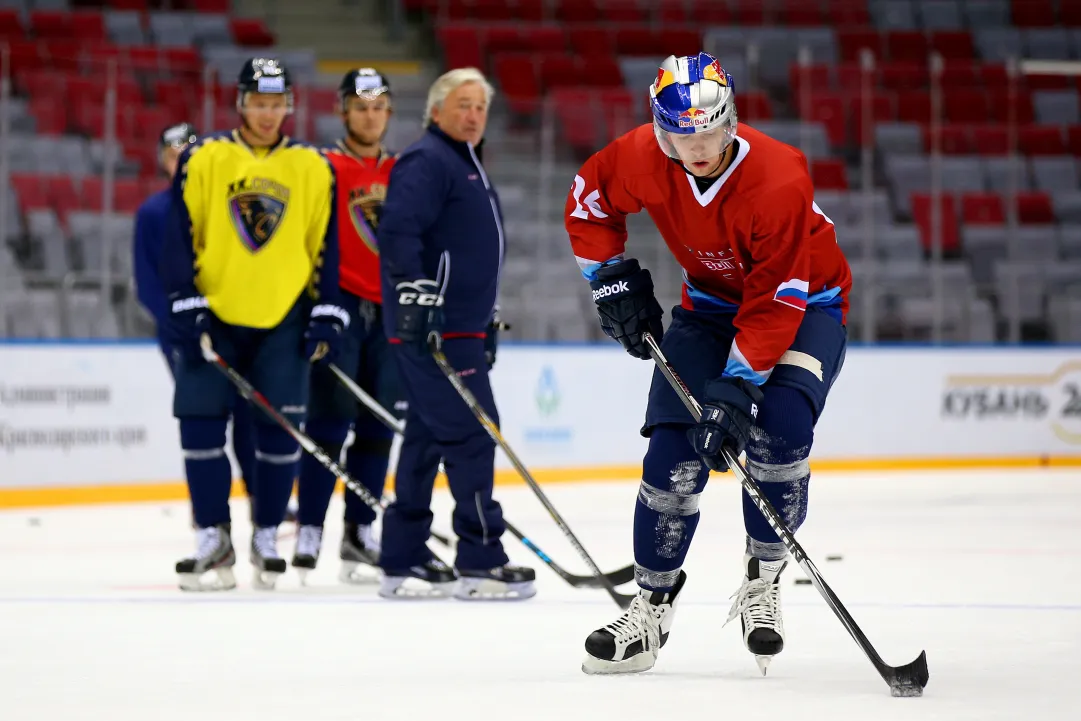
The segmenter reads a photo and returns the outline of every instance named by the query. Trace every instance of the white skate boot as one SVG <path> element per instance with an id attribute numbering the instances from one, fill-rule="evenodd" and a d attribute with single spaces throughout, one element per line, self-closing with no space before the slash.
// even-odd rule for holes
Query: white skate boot
<path id="1" fill-rule="evenodd" d="M 279 576 L 285 572 L 287 567 L 286 561 L 279 556 L 277 549 L 277 536 L 278 528 L 274 526 L 256 528 L 253 534 L 250 553 L 252 566 L 254 566 L 253 587 L 259 590 L 273 590 Z"/>
<path id="2" fill-rule="evenodd" d="M 735 599 L 725 624 L 740 616 L 745 647 L 754 654 L 759 668 L 764 676 L 772 658 L 782 650 L 784 645 L 784 630 L 779 598 L 780 594 L 779 577 L 787 563 L 787 557 L 777 561 L 764 561 L 745 554 L 745 577 L 742 587 L 733 595 Z"/>
<path id="3" fill-rule="evenodd" d="M 360 585 L 379 582 L 380 574 L 378 567 L 381 548 L 371 525 L 362 525 L 346 522 L 340 548 L 341 567 L 338 579 L 343 583 Z"/>
<path id="4" fill-rule="evenodd" d="M 687 577 L 681 570 L 675 586 L 667 593 L 650 591 L 641 589 L 627 610 L 615 621 L 591 633 L 585 643 L 587 655 L 582 665 L 583 672 L 587 674 L 615 674 L 641 672 L 651 669 L 656 662 L 661 647 L 666 643 L 674 618 L 676 603 Z"/>
<path id="5" fill-rule="evenodd" d="M 308 574 L 315 569 L 320 554 L 323 532 L 323 526 L 305 525 L 299 527 L 295 552 L 291 565 L 296 568 L 302 585 L 306 585 L 306 579 Z"/>
<path id="6" fill-rule="evenodd" d="M 236 588 L 236 581 L 233 573 L 236 557 L 230 536 L 231 524 L 223 524 L 216 526 L 196 529 L 197 547 L 195 555 L 177 562 L 175 569 L 178 576 L 180 590 L 191 591 L 209 591 L 230 590 Z"/>

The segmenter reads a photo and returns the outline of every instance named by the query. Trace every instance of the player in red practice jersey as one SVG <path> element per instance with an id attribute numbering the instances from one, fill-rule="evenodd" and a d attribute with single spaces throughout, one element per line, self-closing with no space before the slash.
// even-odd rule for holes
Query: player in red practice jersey
<path id="1" fill-rule="evenodd" d="M 603 330 L 636 358 L 651 359 L 641 335 L 650 332 L 704 409 L 697 425 L 659 371 L 654 374 L 642 434 L 650 438 L 634 518 L 635 574 L 641 591 L 623 617 L 587 637 L 586 673 L 622 673 L 651 669 L 671 627 L 675 604 L 688 576 L 681 569 L 699 519 L 698 503 L 710 471 L 728 471 L 720 449 L 747 450 L 747 468 L 793 531 L 806 519 L 810 453 L 814 428 L 844 359 L 850 271 L 837 242 L 832 222 L 816 205 L 805 158 L 799 151 L 747 126 L 738 126 L 732 79 L 713 56 L 667 57 L 650 89 L 653 123 L 631 131 L 590 158 L 575 177 L 566 208 L 566 226 L 578 263 L 592 287 Z M 778 579 L 787 559 L 786 548 L 744 492 L 745 574 L 728 619 L 741 618 L 745 643 L 763 670 L 784 645 Z M 682 301 L 662 339 L 662 310 L 655 298 L 650 273 L 625 254 L 627 214 L 647 211 L 683 270 Z"/>
<path id="2" fill-rule="evenodd" d="M 381 144 L 392 112 L 390 88 L 385 78 L 369 67 L 346 73 L 338 92 L 345 136 L 323 151 L 334 168 L 337 180 L 340 251 L 340 283 L 345 304 L 353 320 L 346 331 L 337 365 L 388 410 L 402 416 L 406 408 L 383 329 L 379 267 L 376 230 L 394 159 Z M 352 424 L 355 437 L 347 452 L 345 469 L 377 498 L 382 495 L 394 435 L 369 411 L 359 408 L 357 401 L 327 368 L 320 367 L 312 372 L 307 433 L 333 458 L 339 457 Z M 302 463 L 298 489 L 298 538 L 292 565 L 303 575 L 315 567 L 321 547 L 324 520 L 336 478 L 308 454 Z M 375 579 L 357 571 L 359 566 L 377 565 L 380 548 L 371 528 L 376 514 L 351 492 L 345 493 L 345 529 L 340 548 L 342 567 L 339 578 L 347 584 Z"/>

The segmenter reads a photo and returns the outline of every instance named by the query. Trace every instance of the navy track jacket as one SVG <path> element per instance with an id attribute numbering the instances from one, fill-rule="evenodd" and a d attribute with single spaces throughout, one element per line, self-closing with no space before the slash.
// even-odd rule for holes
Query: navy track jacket
<path id="1" fill-rule="evenodd" d="M 444 291 L 445 335 L 484 335 L 494 311 L 504 251 L 503 221 L 499 200 L 472 145 L 452 139 L 436 127 L 431 125 L 423 136 L 401 153 L 390 175 L 388 190 L 377 232 L 384 304 L 388 311 L 384 314 L 387 336 L 395 337 L 396 283 L 424 278 L 438 281 Z"/>
<path id="2" fill-rule="evenodd" d="M 162 190 L 146 199 L 138 209 L 135 217 L 133 247 L 133 261 L 134 277 L 138 301 L 155 320 L 160 343 L 161 332 L 169 314 L 168 303 L 160 272 L 163 242 L 166 234 L 175 222 L 172 210 L 172 201 L 168 190 Z"/>

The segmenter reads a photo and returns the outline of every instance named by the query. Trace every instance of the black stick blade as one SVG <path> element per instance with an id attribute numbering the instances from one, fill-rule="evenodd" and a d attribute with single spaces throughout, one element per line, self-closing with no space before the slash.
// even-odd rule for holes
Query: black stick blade
<path id="1" fill-rule="evenodd" d="M 632 564 L 627 566 L 603 575 L 615 586 L 619 586 L 634 580 L 634 566 Z M 579 587 L 600 588 L 605 588 L 603 581 L 595 576 L 574 576 L 571 585 Z"/>
<path id="2" fill-rule="evenodd" d="M 922 696 L 923 690 L 929 679 L 929 673 L 925 651 L 921 651 L 919 657 L 909 664 L 898 667 L 890 668 L 887 680 L 890 686 L 891 696 L 896 697 L 917 697 Z"/>

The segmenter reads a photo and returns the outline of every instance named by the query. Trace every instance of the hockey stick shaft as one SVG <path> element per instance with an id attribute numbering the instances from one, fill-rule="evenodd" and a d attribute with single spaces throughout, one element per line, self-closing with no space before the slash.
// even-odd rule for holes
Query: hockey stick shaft
<path id="1" fill-rule="evenodd" d="M 378 401 L 365 391 L 347 374 L 334 364 L 329 364 L 329 369 L 346 388 L 377 418 L 388 428 L 399 435 L 404 433 L 404 423 L 389 412 Z M 507 529 L 524 545 L 570 585 L 578 587 L 603 587 L 602 583 L 594 576 L 580 576 L 567 572 L 554 561 L 540 548 L 511 523 L 504 519 Z M 615 585 L 621 585 L 633 579 L 633 564 L 604 575 Z M 445 545 L 450 545 L 450 539 L 432 532 L 433 537 Z"/>
<path id="2" fill-rule="evenodd" d="M 274 408 L 272 404 L 237 371 L 214 351 L 209 335 L 204 333 L 199 341 L 204 359 L 218 369 L 237 389 L 243 397 L 257 407 L 274 422 L 289 433 L 307 453 L 315 457 L 317 461 L 338 478 L 342 479 L 344 484 L 361 498 L 364 503 L 374 510 L 381 509 L 380 501 L 342 468 L 317 444 Z"/>
<path id="3" fill-rule="evenodd" d="M 327 365 L 331 371 L 347 389 L 375 415 L 379 420 L 396 433 L 401 434 L 404 429 L 404 424 L 392 415 L 358 385 L 335 364 L 331 363 Z M 436 541 L 449 548 L 453 545 L 450 538 L 433 530 L 429 532 Z M 385 510 L 387 505 L 384 500 L 380 499 L 379 508 Z"/>
<path id="4" fill-rule="evenodd" d="M 442 350 L 442 340 L 436 335 L 430 340 L 429 348 L 436 363 L 491 438 L 502 449 L 518 472 L 540 501 L 549 514 L 593 574 L 601 583 L 612 599 L 622 608 L 627 608 L 634 596 L 619 593 L 611 582 L 602 572 L 527 469 L 504 439 L 498 427 L 490 418 L 450 364 Z"/>
<path id="5" fill-rule="evenodd" d="M 926 662 L 926 654 L 922 651 L 915 661 L 902 667 L 893 667 L 886 664 L 808 556 L 780 515 L 765 496 L 757 483 L 747 472 L 730 448 L 722 447 L 722 456 L 748 495 L 834 613 L 883 678 L 890 685 L 892 694 L 901 696 L 920 695 L 929 677 Z M 702 413 L 701 407 L 668 361 L 651 333 L 643 333 L 643 339 L 649 347 L 655 364 L 684 404 L 696 422 L 700 420 Z"/>

